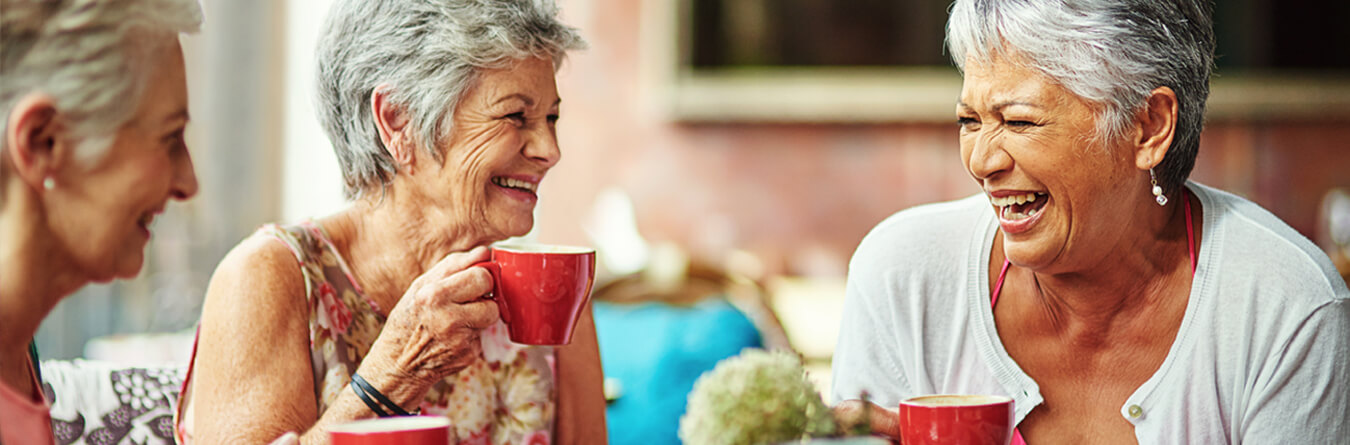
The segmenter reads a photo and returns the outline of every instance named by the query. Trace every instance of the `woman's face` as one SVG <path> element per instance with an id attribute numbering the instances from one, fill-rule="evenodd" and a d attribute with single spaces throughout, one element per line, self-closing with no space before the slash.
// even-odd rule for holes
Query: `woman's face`
<path id="1" fill-rule="evenodd" d="M 448 200 L 456 210 L 468 209 L 469 213 L 459 215 L 490 239 L 499 239 L 527 234 L 533 225 L 533 211 L 538 198 L 537 189 L 544 176 L 560 159 L 555 127 L 559 114 L 559 102 L 552 61 L 544 59 L 520 60 L 507 69 L 483 71 L 476 85 L 466 92 L 453 116 L 453 127 L 445 153 L 445 160 L 437 175 L 437 183 L 451 185 L 448 189 L 438 185 L 449 196 L 437 197 Z"/>
<path id="2" fill-rule="evenodd" d="M 142 266 L 145 246 L 150 237 L 149 227 L 154 217 L 163 210 L 169 199 L 187 199 L 197 192 L 197 181 L 183 135 L 188 119 L 185 74 L 181 49 L 174 36 L 172 41 L 154 52 L 151 70 L 137 110 L 131 120 L 118 129 L 104 155 L 92 161 L 72 162 L 54 176 L 55 187 L 47 192 L 49 224 L 91 280 L 99 281 L 136 276 Z"/>
<path id="3" fill-rule="evenodd" d="M 1017 55 L 1004 53 L 983 64 L 970 57 L 966 63 L 961 98 L 957 108 L 962 159 L 973 178 L 982 186 L 999 218 L 1006 257 L 1019 266 L 1050 272 L 1070 271 L 1077 267 L 1091 267 L 1122 240 L 1121 229 L 1141 200 L 1132 198 L 1139 191 L 1147 192 L 1147 180 L 1141 185 L 1131 152 L 1118 142 L 1093 142 L 1096 128 L 1095 105 L 1072 93 L 1043 74 L 1015 63 Z"/>

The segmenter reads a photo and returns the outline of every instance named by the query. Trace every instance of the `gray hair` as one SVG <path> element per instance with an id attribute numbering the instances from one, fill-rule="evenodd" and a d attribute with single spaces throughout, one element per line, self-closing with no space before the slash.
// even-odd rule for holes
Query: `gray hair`
<path id="1" fill-rule="evenodd" d="M 389 85 L 389 102 L 408 111 L 415 141 L 439 162 L 443 159 L 436 143 L 451 132 L 451 117 L 462 94 L 469 89 L 482 69 L 508 68 L 514 61 L 535 58 L 552 59 L 555 69 L 563 62 L 567 51 L 585 48 L 585 44 L 576 30 L 557 21 L 558 8 L 549 0 L 341 0 L 333 5 L 318 43 L 317 102 L 318 117 L 330 138 L 343 172 L 346 197 L 355 198 L 377 185 L 384 187 L 396 173 L 396 166 L 380 138 L 371 110 L 371 95 L 379 85 Z"/>
<path id="2" fill-rule="evenodd" d="M 28 93 L 41 92 L 52 96 L 58 110 L 69 117 L 74 136 L 99 143 L 80 143 L 75 156 L 82 160 L 96 159 L 107 149 L 111 134 L 131 119 L 137 109 L 150 72 L 150 55 L 164 43 L 161 34 L 196 32 L 202 21 L 201 8 L 195 0 L 0 0 L 0 100 L 6 119 L 15 102 Z"/>
<path id="3" fill-rule="evenodd" d="M 1102 106 L 1096 140 L 1114 140 L 1124 137 L 1136 114 L 1146 106 L 1146 98 L 1155 87 L 1166 86 L 1174 90 L 1178 98 L 1178 120 L 1175 136 L 1167 155 L 1157 168 L 1159 184 L 1169 191 L 1180 187 L 1192 170 L 1197 155 L 1215 48 L 1211 17 L 1212 6 L 1208 0 L 958 0 L 953 4 L 947 28 L 947 46 L 956 65 L 962 69 L 968 56 L 985 63 L 996 53 L 1012 50 L 1024 57 L 1023 62 L 1053 79 L 1075 94 Z"/>

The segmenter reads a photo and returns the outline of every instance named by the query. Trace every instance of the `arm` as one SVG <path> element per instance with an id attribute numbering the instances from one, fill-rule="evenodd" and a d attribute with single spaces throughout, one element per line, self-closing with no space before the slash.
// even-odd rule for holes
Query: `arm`
<path id="1" fill-rule="evenodd" d="M 317 411 L 309 347 L 308 311 L 303 278 L 290 252 L 282 245 L 260 236 L 245 241 L 224 259 L 212 279 L 203 310 L 194 384 L 197 436 L 202 443 L 264 444 L 288 431 L 304 432 L 299 441 L 306 444 L 327 444 L 326 426 L 374 416 L 353 392 L 344 390 L 321 417 Z M 451 255 L 416 280 L 392 311 L 385 327 L 356 371 L 396 403 L 404 407 L 414 406 L 435 380 L 465 366 L 478 352 L 478 331 L 497 320 L 496 306 L 478 298 L 491 288 L 488 272 L 468 266 L 486 257 L 486 248 Z"/>
<path id="2" fill-rule="evenodd" d="M 864 391 L 868 393 L 869 399 L 885 406 L 894 406 L 913 390 L 901 370 L 901 359 L 896 354 L 896 342 L 904 341 L 897 334 L 890 304 L 895 295 L 887 291 L 889 273 L 880 265 L 885 263 L 869 258 L 871 250 L 865 241 L 850 263 L 839 335 L 832 363 L 832 378 L 830 400 L 837 404 L 832 408 L 835 416 L 843 425 L 852 426 L 865 420 L 870 422 L 871 431 L 896 438 L 900 437 L 894 411 L 886 410 L 872 402 L 868 416 L 864 419 L 864 402 L 859 399 Z"/>
<path id="3" fill-rule="evenodd" d="M 572 343 L 557 349 L 558 384 L 558 412 L 556 420 L 556 443 L 563 445 L 582 444 L 602 444 L 607 442 L 607 431 L 605 421 L 605 402 L 603 392 L 603 376 L 594 322 L 590 304 L 588 304 L 576 328 Z"/>
<path id="4" fill-rule="evenodd" d="M 1263 378 L 1249 403 L 1247 415 L 1238 420 L 1244 423 L 1241 435 L 1234 443 L 1338 443 L 1350 436 L 1350 384 L 1345 371 L 1350 359 L 1350 301 L 1342 299 L 1327 304 L 1314 311 L 1287 343 L 1282 353 L 1272 359 L 1278 361 L 1268 378 Z"/>

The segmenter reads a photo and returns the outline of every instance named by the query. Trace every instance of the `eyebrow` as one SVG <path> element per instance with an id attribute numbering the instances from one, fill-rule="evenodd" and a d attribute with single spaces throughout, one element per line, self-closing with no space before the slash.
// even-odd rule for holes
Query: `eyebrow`
<path id="1" fill-rule="evenodd" d="M 176 111 L 165 117 L 162 121 L 165 122 L 173 122 L 180 119 L 185 122 L 190 121 L 190 117 L 187 109 L 183 108 Z"/>
<path id="2" fill-rule="evenodd" d="M 494 105 L 502 103 L 512 99 L 518 99 L 524 102 L 528 106 L 533 106 L 535 102 L 532 98 L 520 93 L 515 93 L 503 97 L 494 102 Z M 562 100 L 559 98 L 554 101 L 552 105 L 556 106 L 560 104 Z"/>
<path id="3" fill-rule="evenodd" d="M 1026 106 L 1036 108 L 1043 108 L 1038 104 L 1016 100 L 1009 100 L 1005 101 L 999 102 L 992 106 L 992 109 L 996 111 L 1001 110 L 1010 106 Z M 957 105 L 962 108 L 970 109 L 974 108 L 967 105 L 964 101 L 958 100 Z"/>

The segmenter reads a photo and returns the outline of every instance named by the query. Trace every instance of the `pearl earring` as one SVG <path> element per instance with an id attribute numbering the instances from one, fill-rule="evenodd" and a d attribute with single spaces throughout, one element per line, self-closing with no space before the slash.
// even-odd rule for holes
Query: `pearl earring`
<path id="1" fill-rule="evenodd" d="M 43 180 L 43 185 L 44 189 L 49 190 L 53 190 L 56 184 L 54 178 L 48 177 Z"/>
<path id="2" fill-rule="evenodd" d="M 1152 185 L 1152 194 L 1156 197 L 1156 201 L 1160 206 L 1164 206 L 1168 201 L 1167 197 L 1163 193 L 1162 188 L 1158 185 L 1154 171 L 1151 167 L 1149 170 L 1150 176 L 1150 181 Z"/>

